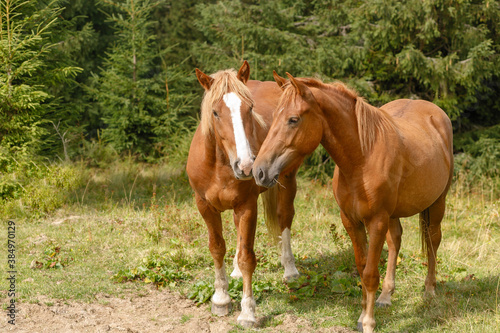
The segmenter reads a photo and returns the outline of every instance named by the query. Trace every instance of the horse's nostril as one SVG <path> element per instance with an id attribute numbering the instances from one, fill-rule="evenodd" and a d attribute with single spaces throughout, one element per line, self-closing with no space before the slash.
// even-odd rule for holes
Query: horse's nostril
<path id="1" fill-rule="evenodd" d="M 238 158 L 233 164 L 233 169 L 238 170 L 240 170 L 241 169 L 240 164 L 240 159 Z"/>
<path id="2" fill-rule="evenodd" d="M 260 181 L 261 179 L 261 182 L 264 178 L 264 173 L 262 169 L 260 169 L 258 173 L 258 177 Z"/>

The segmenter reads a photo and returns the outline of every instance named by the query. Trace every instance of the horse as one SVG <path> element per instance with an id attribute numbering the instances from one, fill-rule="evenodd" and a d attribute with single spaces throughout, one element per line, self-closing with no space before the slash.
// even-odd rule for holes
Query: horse
<path id="1" fill-rule="evenodd" d="M 284 187 L 270 190 L 255 184 L 252 173 L 253 162 L 258 151 L 267 134 L 274 110 L 282 92 L 274 82 L 265 82 L 249 80 L 250 71 L 249 62 L 245 61 L 237 73 L 234 69 L 221 71 L 209 76 L 196 68 L 196 74 L 199 82 L 205 91 L 201 107 L 201 120 L 192 140 L 189 152 L 186 168 L 190 184 L 195 194 L 196 205 L 206 224 L 209 236 L 209 249 L 214 261 L 215 269 L 215 292 L 212 298 L 211 312 L 222 317 L 231 311 L 231 299 L 228 293 L 228 282 L 225 270 L 224 259 L 226 248 L 222 232 L 221 212 L 229 209 L 233 209 L 233 217 L 237 232 L 237 249 L 233 263 L 234 269 L 230 276 L 243 278 L 243 295 L 241 303 L 241 313 L 237 319 L 238 323 L 248 328 L 255 324 L 255 302 L 252 290 L 252 275 L 256 266 L 256 257 L 254 251 L 254 241 L 257 224 L 257 199 L 262 192 L 264 211 L 269 234 L 276 239 L 281 238 L 281 262 L 284 267 L 284 279 L 288 280 L 299 276 L 291 248 L 290 230 L 294 214 L 293 202 L 296 194 L 296 168 L 279 178 Z"/>
<path id="2" fill-rule="evenodd" d="M 444 111 L 431 102 L 420 100 L 399 99 L 377 108 L 369 104 L 341 83 L 326 84 L 318 80 L 309 78 L 295 78 L 288 73 L 289 81 L 274 72 L 274 78 L 283 91 L 268 135 L 262 146 L 252 168 L 257 185 L 268 187 L 274 186 L 278 176 L 291 166 L 295 167 L 321 143 L 336 164 L 332 181 L 334 196 L 340 208 L 341 220 L 352 241 L 357 269 L 361 278 L 362 290 L 362 311 L 357 324 L 357 329 L 365 333 L 373 332 L 375 326 L 374 307 L 391 305 L 391 297 L 395 288 L 395 269 L 401 242 L 402 229 L 400 218 L 420 214 L 421 233 L 423 250 L 427 252 L 428 272 L 425 282 L 425 295 L 434 295 L 436 284 L 436 253 L 441 241 L 441 229 L 440 224 L 445 212 L 445 199 L 452 180 L 453 168 L 452 127 L 450 120 Z M 387 271 L 380 297 L 375 301 L 380 279 L 378 266 L 385 239 L 388 245 Z"/>

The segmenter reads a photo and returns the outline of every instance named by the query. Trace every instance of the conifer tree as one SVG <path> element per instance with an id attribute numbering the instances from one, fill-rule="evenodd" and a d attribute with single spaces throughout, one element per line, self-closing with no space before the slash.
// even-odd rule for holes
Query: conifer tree
<path id="1" fill-rule="evenodd" d="M 56 1 L 46 2 L 15 0 L 0 0 L 0 148 L 5 155 L 9 152 L 20 153 L 36 152 L 40 147 L 40 139 L 46 131 L 44 124 L 49 121 L 54 110 L 50 102 L 54 99 L 50 92 L 50 88 L 72 77 L 79 72 L 80 68 L 52 62 L 50 57 L 56 44 L 50 41 L 50 35 L 57 23 L 57 15 L 62 11 Z"/>
<path id="2" fill-rule="evenodd" d="M 127 151 L 138 154 L 143 158 L 152 157 L 157 152 L 161 153 L 162 145 L 179 126 L 174 108 L 170 108 L 168 80 L 165 65 L 162 61 L 162 57 L 169 49 L 159 51 L 154 33 L 155 22 L 150 19 L 153 10 L 158 3 L 147 0 L 110 1 L 106 0 L 104 2 L 117 12 L 109 15 L 108 20 L 113 23 L 117 39 L 115 43 L 108 52 L 101 73 L 95 75 L 90 91 L 98 103 L 104 124 L 103 138 L 109 142 L 118 152 Z"/>
<path id="3" fill-rule="evenodd" d="M 372 0 L 368 1 L 346 0 L 298 1 L 280 0 L 256 1 L 222 1 L 197 5 L 198 15 L 195 23 L 205 36 L 205 43 L 193 43 L 192 50 L 198 62 L 213 69 L 238 66 L 242 59 L 250 60 L 254 79 L 270 79 L 273 68 L 282 72 L 288 71 L 297 75 L 318 76 L 327 80 L 338 79 L 350 83 L 374 104 L 379 105 L 397 98 L 423 98 L 434 102 L 442 107 L 453 119 L 457 119 L 465 110 L 477 101 L 477 90 L 484 90 L 484 83 L 489 82 L 500 75 L 499 39 L 498 28 L 500 24 L 500 5 L 498 1 L 485 0 L 479 1 L 466 0 L 462 1 L 437 0 L 433 1 L 410 0 L 401 2 L 396 0 Z M 496 85 L 488 84 L 489 94 L 493 97 Z"/>
<path id="4" fill-rule="evenodd" d="M 494 1 L 426 1 L 414 0 L 402 2 L 394 0 L 386 1 L 374 0 L 363 3 L 355 12 L 352 29 L 354 45 L 363 47 L 365 60 L 359 72 L 376 82 L 377 89 L 390 91 L 394 100 L 395 96 L 421 98 L 430 100 L 442 107 L 452 119 L 456 119 L 472 103 L 476 101 L 476 92 L 486 80 L 500 73 L 499 68 L 500 61 L 497 49 L 499 40 L 496 30 L 500 21 L 500 5 Z"/>

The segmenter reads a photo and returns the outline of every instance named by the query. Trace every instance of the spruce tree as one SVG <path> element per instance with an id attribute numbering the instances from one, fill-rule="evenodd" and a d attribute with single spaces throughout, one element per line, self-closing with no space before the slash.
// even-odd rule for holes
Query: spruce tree
<path id="1" fill-rule="evenodd" d="M 89 90 L 96 100 L 98 104 L 104 125 L 103 138 L 107 141 L 119 152 L 127 151 L 136 154 L 143 158 L 152 156 L 160 150 L 162 142 L 177 128 L 175 112 L 169 112 L 168 103 L 168 83 L 165 68 L 161 63 L 162 55 L 169 50 L 158 51 L 156 38 L 153 33 L 155 22 L 150 20 L 151 14 L 157 3 L 147 0 L 105 1 L 108 7 L 116 13 L 109 15 L 108 21 L 113 22 L 117 40 L 108 53 L 100 73 L 94 75 L 94 80 Z"/>
<path id="2" fill-rule="evenodd" d="M 476 101 L 476 92 L 484 82 L 499 74 L 498 37 L 496 31 L 500 16 L 500 5 L 494 1 L 426 1 L 414 0 L 402 2 L 394 0 L 386 1 L 374 0 L 363 3 L 354 13 L 350 47 L 361 46 L 364 53 L 364 63 L 358 72 L 374 82 L 377 90 L 390 92 L 391 97 L 380 99 L 381 103 L 398 96 L 427 99 L 441 106 L 452 119 L 457 119 L 467 107 Z"/>
<path id="3" fill-rule="evenodd" d="M 46 125 L 57 112 L 51 103 L 55 98 L 50 92 L 51 88 L 73 77 L 81 70 L 77 67 L 53 62 L 51 56 L 57 44 L 51 40 L 51 34 L 58 22 L 57 16 L 62 12 L 57 1 L 46 2 L 15 0 L 0 0 L 0 148 L 4 159 L 9 153 L 24 154 L 37 152 L 41 147 L 41 137 L 47 133 Z"/>

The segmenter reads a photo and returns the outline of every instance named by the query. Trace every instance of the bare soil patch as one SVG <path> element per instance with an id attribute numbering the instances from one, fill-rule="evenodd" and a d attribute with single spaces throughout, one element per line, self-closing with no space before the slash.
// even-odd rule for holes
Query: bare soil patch
<path id="1" fill-rule="evenodd" d="M 49 299 L 43 296 L 37 298 L 41 301 L 35 304 L 23 303 L 17 303 L 16 325 L 7 324 L 6 315 L 0 323 L 0 331 L 5 332 L 110 332 L 183 332 L 189 333 L 200 332 L 228 332 L 232 330 L 237 330 L 236 322 L 239 311 L 234 311 L 230 316 L 224 317 L 213 316 L 210 312 L 209 305 L 196 306 L 193 302 L 177 293 L 167 290 L 151 290 L 145 295 L 136 294 L 123 297 L 109 297 L 105 295 L 98 295 L 95 302 L 89 303 Z M 273 327 L 262 328 L 271 318 L 259 317 L 257 327 L 258 331 L 269 332 L 328 332 L 349 333 L 354 331 L 343 327 L 333 328 L 314 328 L 310 322 L 305 319 L 288 314 L 282 314 L 273 318 L 277 325 Z"/>

